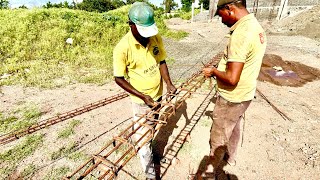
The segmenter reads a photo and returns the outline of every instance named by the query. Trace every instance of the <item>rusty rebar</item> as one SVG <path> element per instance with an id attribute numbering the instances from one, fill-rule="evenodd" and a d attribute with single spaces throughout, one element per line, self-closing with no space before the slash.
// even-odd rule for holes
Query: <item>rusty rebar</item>
<path id="1" fill-rule="evenodd" d="M 10 142 L 18 139 L 28 134 L 30 134 L 47 127 L 74 117 L 98 108 L 106 105 L 124 98 L 128 97 L 128 93 L 123 92 L 112 96 L 98 101 L 93 103 L 88 104 L 84 106 L 61 114 L 44 120 L 36 123 L 26 128 L 25 128 L 8 133 L 0 136 L 0 144 L 6 144 Z"/>
<path id="2" fill-rule="evenodd" d="M 201 70 L 194 74 L 177 88 L 177 90 L 175 94 L 168 93 L 163 96 L 162 100 L 158 104 L 151 108 L 151 111 L 141 116 L 137 121 L 132 123 L 116 137 L 115 137 L 105 146 L 101 150 L 95 154 L 87 161 L 78 168 L 72 173 L 65 178 L 70 179 L 82 179 L 90 174 L 99 179 L 111 179 L 115 178 L 121 169 L 128 163 L 130 159 L 136 155 L 142 146 L 153 138 L 154 133 L 158 131 L 167 121 L 170 117 L 175 115 L 176 110 L 181 106 L 186 99 L 190 97 L 192 93 L 196 91 L 205 82 L 206 78 L 202 74 Z M 128 144 L 130 139 L 137 131 L 139 129 L 144 126 L 147 127 L 147 121 L 151 121 L 153 124 L 151 128 L 147 131 L 133 144 L 129 144 L 129 148 L 126 148 L 120 157 L 117 157 L 116 150 L 119 150 L 123 145 Z M 221 58 L 221 54 L 218 54 L 212 61 L 206 64 L 205 67 L 212 66 Z M 101 164 L 108 169 L 101 173 L 97 172 L 97 167 Z M 104 158 L 108 162 L 112 162 L 112 167 L 111 167 L 103 163 L 106 162 L 100 158 Z M 155 121 L 154 116 L 159 114 L 159 121 Z M 126 135 L 129 129 L 133 129 L 133 131 Z M 135 124 L 137 127 L 133 128 Z M 114 160 L 110 159 L 114 157 Z M 114 141 L 118 141 L 117 143 Z"/>

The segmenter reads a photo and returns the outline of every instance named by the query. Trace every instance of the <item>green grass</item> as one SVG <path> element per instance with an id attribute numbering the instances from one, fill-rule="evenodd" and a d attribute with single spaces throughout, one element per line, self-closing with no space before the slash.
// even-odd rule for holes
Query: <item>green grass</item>
<path id="1" fill-rule="evenodd" d="M 68 159 L 72 160 L 76 162 L 80 161 L 84 161 L 84 160 L 88 159 L 88 156 L 82 152 L 75 152 L 73 153 L 72 153 L 67 156 L 68 158 Z"/>
<path id="2" fill-rule="evenodd" d="M 82 122 L 79 120 L 73 120 L 68 124 L 70 125 L 58 133 L 58 138 L 63 138 L 63 139 L 67 138 L 71 135 L 75 133 L 74 130 L 74 128 L 80 124 Z"/>
<path id="3" fill-rule="evenodd" d="M 0 179 L 3 178 L 5 179 L 12 173 L 22 160 L 29 156 L 33 154 L 36 149 L 43 143 L 43 135 L 31 135 L 33 136 L 28 136 L 22 143 L 17 145 L 10 149 L 0 154 Z"/>
<path id="4" fill-rule="evenodd" d="M 170 14 L 169 16 L 166 16 L 164 17 L 169 19 L 172 18 L 178 18 L 178 17 L 185 20 L 191 20 L 192 16 L 192 12 L 191 11 L 187 12 L 180 10 L 176 11 L 174 11 L 174 14 Z M 196 15 L 200 13 L 200 9 L 195 9 L 194 11 L 194 15 Z"/>
<path id="5" fill-rule="evenodd" d="M 2 113 L 0 113 L 0 133 L 2 134 L 9 133 L 9 132 L 25 128 L 31 125 L 36 122 L 42 114 L 38 106 L 34 104 L 25 104 L 22 106 L 17 108 L 16 110 L 5 115 Z"/>
<path id="6" fill-rule="evenodd" d="M 211 127 L 212 123 L 212 119 L 211 118 L 207 116 L 208 117 L 202 118 L 201 118 L 199 122 L 200 126 L 205 127 Z"/>
<path id="7" fill-rule="evenodd" d="M 70 144 L 66 147 L 63 147 L 58 150 L 59 151 L 54 152 L 50 155 L 50 159 L 53 160 L 55 160 L 64 156 L 66 156 L 74 152 L 75 146 L 76 148 L 76 144 L 75 142 Z"/>
<path id="8" fill-rule="evenodd" d="M 120 8 L 106 13 L 96 13 L 77 10 L 65 9 L 45 9 L 41 8 L 8 10 L 0 10 L 0 24 L 2 24 L 0 31 L 0 76 L 6 74 L 10 76 L 0 80 L 0 86 L 5 85 L 19 85 L 46 88 L 62 87 L 69 84 L 80 83 L 93 83 L 101 85 L 107 82 L 112 76 L 112 52 L 114 47 L 129 29 L 127 22 L 127 17 L 129 6 L 124 6 Z M 187 33 L 180 31 L 169 31 L 163 21 L 162 15 L 156 14 L 156 20 L 159 31 L 164 36 L 178 39 L 187 36 Z M 67 37 L 73 39 L 72 45 L 66 43 Z"/>
<path id="9" fill-rule="evenodd" d="M 66 166 L 62 166 L 62 167 L 57 168 L 50 171 L 43 179 L 46 180 L 61 180 L 69 171 L 70 173 L 70 168 Z"/>
<path id="10" fill-rule="evenodd" d="M 26 179 L 28 177 L 33 175 L 36 171 L 36 166 L 34 164 L 30 164 L 26 166 L 21 174 L 22 177 Z"/>

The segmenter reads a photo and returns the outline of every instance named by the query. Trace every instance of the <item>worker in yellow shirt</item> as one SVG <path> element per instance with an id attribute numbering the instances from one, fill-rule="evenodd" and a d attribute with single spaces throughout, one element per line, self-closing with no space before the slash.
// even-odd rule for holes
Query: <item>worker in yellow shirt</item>
<path id="1" fill-rule="evenodd" d="M 211 128 L 210 141 L 210 162 L 213 166 L 213 168 L 217 168 L 223 159 L 230 165 L 235 165 L 235 159 L 237 147 L 240 136 L 240 122 L 243 115 L 254 97 L 257 85 L 257 81 L 266 47 L 266 36 L 265 32 L 253 14 L 249 14 L 246 8 L 246 4 L 245 0 L 218 0 L 216 15 L 220 16 L 223 23 L 230 28 L 230 33 L 227 35 L 228 39 L 228 43 L 224 51 L 224 55 L 220 61 L 217 68 L 213 67 L 204 68 L 203 72 L 206 77 L 215 77 L 217 81 L 217 90 L 218 94 L 213 113 L 213 124 Z"/>
<path id="2" fill-rule="evenodd" d="M 136 121 L 140 118 L 139 116 L 147 113 L 154 106 L 160 101 L 163 91 L 163 80 L 165 81 L 167 88 L 167 92 L 173 93 L 177 90 L 171 81 L 165 59 L 166 55 L 165 49 L 161 37 L 158 33 L 158 30 L 154 20 L 154 11 L 149 5 L 143 2 L 135 2 L 129 10 L 129 22 L 130 30 L 119 42 L 114 49 L 113 56 L 113 63 L 115 82 L 126 91 L 130 93 L 134 116 L 134 121 Z M 150 145 L 150 141 L 142 147 L 138 152 L 140 157 L 141 163 L 146 175 L 146 179 L 156 179 L 156 175 L 154 167 L 153 157 Z M 149 130 L 145 127 L 139 128 L 134 138 L 136 141 L 142 137 L 140 136 Z M 147 121 L 149 126 L 154 127 L 155 123 Z M 134 128 L 140 125 L 137 122 Z"/>

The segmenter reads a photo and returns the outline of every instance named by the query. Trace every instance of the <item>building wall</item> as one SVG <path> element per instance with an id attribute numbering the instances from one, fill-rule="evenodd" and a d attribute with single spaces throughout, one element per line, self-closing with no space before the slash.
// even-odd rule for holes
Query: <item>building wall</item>
<path id="1" fill-rule="evenodd" d="M 320 3 L 320 0 L 287 0 L 288 2 L 288 6 L 311 6 L 316 5 Z M 281 0 L 259 0 L 259 6 L 264 7 L 269 6 L 273 6 L 274 2 L 276 6 L 280 6 Z M 252 7 L 254 3 L 254 0 L 247 0 L 247 7 Z"/>
<path id="2" fill-rule="evenodd" d="M 280 7 L 281 0 L 259 0 L 258 3 L 257 17 L 261 19 L 267 19 L 265 18 L 271 19 L 276 18 L 278 14 L 279 9 L 282 10 L 282 7 Z M 283 11 L 282 18 L 299 11 L 304 10 L 308 8 L 311 8 L 312 6 L 320 4 L 320 0 L 286 0 L 288 1 L 288 5 L 287 9 L 283 9 Z M 247 7 L 250 12 L 254 12 L 253 11 L 254 0 L 247 0 Z"/>

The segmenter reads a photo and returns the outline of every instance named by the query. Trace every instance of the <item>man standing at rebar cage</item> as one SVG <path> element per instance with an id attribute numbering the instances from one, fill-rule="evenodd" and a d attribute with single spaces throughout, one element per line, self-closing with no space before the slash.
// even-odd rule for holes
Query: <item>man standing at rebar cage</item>
<path id="1" fill-rule="evenodd" d="M 135 122 L 140 119 L 140 116 L 145 114 L 160 101 L 163 91 L 163 84 L 162 80 L 164 80 L 167 86 L 167 92 L 175 92 L 176 88 L 172 83 L 169 75 L 165 59 L 166 58 L 166 54 L 162 40 L 154 20 L 154 11 L 150 6 L 143 2 L 135 2 L 129 10 L 129 22 L 130 30 L 120 41 L 116 46 L 113 53 L 113 57 L 114 75 L 116 83 L 125 90 L 130 93 L 132 104 Z M 141 163 L 146 175 L 146 179 L 157 179 L 155 171 L 152 152 L 150 147 L 151 143 L 149 142 L 138 151 L 140 157 Z M 137 142 L 149 129 L 144 126 L 139 128 L 135 134 L 134 139 Z M 149 127 L 153 127 L 156 125 L 153 122 L 147 121 Z M 140 123 L 135 123 L 134 129 L 136 130 Z M 128 76 L 128 80 L 124 78 Z M 141 119 L 140 122 L 145 120 Z M 142 141 L 138 142 L 141 144 Z"/>
<path id="2" fill-rule="evenodd" d="M 253 14 L 251 14 L 247 11 L 245 1 L 241 0 L 219 0 L 217 6 L 217 10 L 215 15 L 219 15 L 223 23 L 229 27 L 230 31 L 228 35 L 228 43 L 224 51 L 224 55 L 221 59 L 217 68 L 214 67 L 204 68 L 203 72 L 206 77 L 216 77 L 217 83 L 217 90 L 218 94 L 213 114 L 213 123 L 210 136 L 210 163 L 216 169 L 224 158 L 229 165 L 235 165 L 236 151 L 240 136 L 240 122 L 243 115 L 254 97 L 257 85 L 257 81 L 266 47 L 266 36 L 265 32 Z"/>

